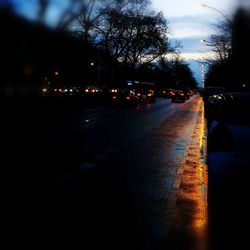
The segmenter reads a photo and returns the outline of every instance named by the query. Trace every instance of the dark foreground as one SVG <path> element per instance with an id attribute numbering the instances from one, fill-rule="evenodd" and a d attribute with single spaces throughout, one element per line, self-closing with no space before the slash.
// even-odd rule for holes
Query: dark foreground
<path id="1" fill-rule="evenodd" d="M 200 97 L 195 97 L 185 103 L 173 103 L 165 99 L 158 99 L 156 104 L 139 105 L 135 108 L 115 109 L 109 106 L 91 109 L 80 109 L 63 111 L 53 110 L 47 111 L 21 112 L 9 118 L 13 122 L 7 131 L 12 131 L 6 146 L 14 154 L 6 156 L 15 168 L 15 173 L 7 189 L 11 196 L 11 220 L 19 236 L 19 240 L 35 247 L 42 245 L 53 247 L 92 249 L 106 248 L 111 249 L 201 249 L 201 236 L 206 224 L 206 197 L 204 167 L 200 162 L 199 150 L 202 145 L 203 131 L 203 123 L 197 127 L 197 122 L 202 115 Z"/>

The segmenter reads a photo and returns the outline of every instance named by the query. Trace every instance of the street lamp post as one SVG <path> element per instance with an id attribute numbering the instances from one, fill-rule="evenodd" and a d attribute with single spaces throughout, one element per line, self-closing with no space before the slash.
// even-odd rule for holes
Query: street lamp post
<path id="1" fill-rule="evenodd" d="M 226 15 L 221 11 L 220 10 L 216 8 L 205 4 L 201 4 L 202 7 L 210 9 L 215 11 L 225 18 L 226 22 L 227 21 L 230 26 L 231 28 L 232 26 L 232 20 Z"/>

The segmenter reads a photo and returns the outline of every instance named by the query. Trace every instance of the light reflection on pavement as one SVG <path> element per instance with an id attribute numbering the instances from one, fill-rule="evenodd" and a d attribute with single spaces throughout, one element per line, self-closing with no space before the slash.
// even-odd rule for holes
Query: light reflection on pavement
<path id="1" fill-rule="evenodd" d="M 140 249 L 158 250 L 163 249 L 171 249 L 200 250 L 204 247 L 207 221 L 206 203 L 207 189 L 207 171 L 204 158 L 206 153 L 206 147 L 204 140 L 203 104 L 200 97 L 195 97 L 183 104 L 172 103 L 168 100 L 158 100 L 156 104 L 150 105 L 139 105 L 136 109 L 122 110 L 115 110 L 107 108 L 102 108 L 80 114 L 74 119 L 81 122 L 68 123 L 68 140 L 66 145 L 70 145 L 77 168 L 63 170 L 59 177 L 59 194 L 64 202 L 59 201 L 60 212 L 64 216 L 68 214 L 67 205 L 62 212 L 60 204 L 70 204 L 69 212 L 75 205 L 80 212 L 80 216 L 74 211 L 75 220 L 80 224 L 89 225 L 86 221 L 91 220 L 90 227 L 99 228 L 103 235 L 116 235 L 118 242 L 122 245 L 119 249 L 126 249 L 136 239 Z M 65 186 L 74 188 L 65 197 Z M 66 116 L 65 121 L 73 121 Z M 65 129 L 61 131 L 65 134 Z M 85 197 L 83 202 L 81 197 Z M 89 213 L 84 213 L 85 209 Z M 67 228 L 72 228 L 72 224 Z"/>

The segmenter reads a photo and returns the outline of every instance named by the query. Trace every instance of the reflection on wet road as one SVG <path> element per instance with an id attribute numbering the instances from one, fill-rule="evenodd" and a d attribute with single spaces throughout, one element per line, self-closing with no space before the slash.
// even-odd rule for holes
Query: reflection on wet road
<path id="1" fill-rule="evenodd" d="M 60 230 L 64 228 L 63 232 L 67 234 L 70 227 L 75 240 L 83 246 L 91 239 L 103 239 L 103 246 L 107 245 L 111 249 L 127 249 L 133 243 L 139 249 L 194 249 L 204 242 L 202 236 L 207 222 L 206 215 L 206 166 L 202 158 L 204 154 L 203 136 L 204 128 L 202 102 L 199 97 L 195 97 L 183 104 L 173 103 L 164 99 L 159 99 L 156 104 L 141 105 L 133 109 L 116 110 L 110 107 L 105 107 L 73 113 L 65 113 L 61 120 L 62 128 L 51 128 L 50 134 L 54 137 L 54 142 L 60 137 L 61 144 L 57 145 L 64 156 L 56 173 L 57 187 L 56 200 L 58 223 Z M 74 228 L 81 225 L 81 230 L 73 233 Z M 94 242 L 93 249 L 98 242 Z M 180 241 L 186 243 L 180 245 Z M 63 218 L 62 222 L 59 218 Z"/>

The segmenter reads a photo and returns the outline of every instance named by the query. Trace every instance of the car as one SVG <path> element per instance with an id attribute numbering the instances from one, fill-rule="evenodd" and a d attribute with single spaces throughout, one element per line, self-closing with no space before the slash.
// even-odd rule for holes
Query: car
<path id="1" fill-rule="evenodd" d="M 186 100 L 189 100 L 191 96 L 192 96 L 191 91 L 189 88 L 185 88 L 183 89 L 182 89 L 185 95 Z"/>
<path id="2" fill-rule="evenodd" d="M 250 114 L 249 110 L 250 106 L 250 93 L 232 92 L 220 96 L 215 104 L 214 111 L 211 117 L 212 121 L 209 129 L 208 146 L 209 151 L 220 151 L 235 150 L 239 153 L 245 152 L 245 149 L 248 149 L 249 157 L 250 155 Z"/>
<path id="3" fill-rule="evenodd" d="M 142 103 L 152 103 L 156 102 L 156 97 L 154 91 L 149 89 L 141 89 L 136 91 L 136 95 L 138 99 L 139 102 Z"/>
<path id="4" fill-rule="evenodd" d="M 171 93 L 174 91 L 171 89 L 163 89 L 161 92 L 161 96 L 164 98 L 171 98 Z"/>
<path id="5" fill-rule="evenodd" d="M 172 102 L 180 101 L 184 103 L 186 100 L 186 96 L 184 91 L 180 90 L 174 90 L 171 95 L 171 98 Z"/>
<path id="6" fill-rule="evenodd" d="M 207 157 L 209 186 L 208 187 L 208 199 L 210 219 L 210 226 L 214 244 L 221 240 L 221 231 L 226 236 L 236 237 L 240 240 L 245 230 L 241 224 L 249 219 L 248 213 L 250 208 L 248 200 L 250 189 L 250 137 L 250 93 L 245 92 L 231 92 L 221 95 L 220 99 L 216 101 L 211 123 L 208 132 L 208 153 Z M 224 240 L 222 244 L 224 245 Z"/>
<path id="7" fill-rule="evenodd" d="M 209 102 L 210 97 L 214 95 L 219 95 L 224 94 L 226 90 L 225 89 L 224 87 L 216 86 L 206 86 L 202 94 L 204 103 L 205 111 L 205 118 L 207 115 L 207 111 L 209 108 L 210 103 Z"/>
<path id="8" fill-rule="evenodd" d="M 85 89 L 85 94 L 88 95 L 96 95 L 102 93 L 102 89 L 96 86 L 87 86 Z"/>
<path id="9" fill-rule="evenodd" d="M 114 92 L 113 93 L 111 97 L 112 103 L 112 104 L 117 107 L 123 107 L 134 106 L 138 103 L 139 99 L 136 95 L 134 91 L 133 90 L 123 89 L 118 90 L 120 91 Z"/>

